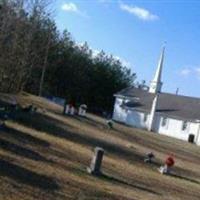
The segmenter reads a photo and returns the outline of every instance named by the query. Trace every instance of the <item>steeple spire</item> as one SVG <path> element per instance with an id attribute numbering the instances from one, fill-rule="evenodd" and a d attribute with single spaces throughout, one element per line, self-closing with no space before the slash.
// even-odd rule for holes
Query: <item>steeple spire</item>
<path id="1" fill-rule="evenodd" d="M 165 44 L 162 49 L 161 55 L 159 61 L 157 69 L 153 80 L 151 81 L 149 91 L 151 93 L 160 93 L 161 91 L 162 84 L 161 79 L 163 64 L 164 60 L 165 46 Z"/>

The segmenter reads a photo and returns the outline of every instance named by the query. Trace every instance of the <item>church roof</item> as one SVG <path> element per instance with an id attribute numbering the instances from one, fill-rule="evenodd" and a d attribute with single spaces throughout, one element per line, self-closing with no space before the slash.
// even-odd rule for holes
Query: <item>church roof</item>
<path id="1" fill-rule="evenodd" d="M 191 97 L 173 94 L 165 93 L 160 93 L 158 99 L 158 103 L 156 111 L 157 112 L 161 113 L 162 115 L 166 115 L 174 118 L 178 118 L 192 121 L 200 119 L 200 98 Z M 151 93 L 147 92 L 149 91 L 133 87 L 129 87 L 115 94 L 115 96 L 125 98 L 130 100 L 124 105 L 127 107 L 140 111 L 146 112 L 150 112 L 152 103 L 155 96 L 155 94 Z"/>

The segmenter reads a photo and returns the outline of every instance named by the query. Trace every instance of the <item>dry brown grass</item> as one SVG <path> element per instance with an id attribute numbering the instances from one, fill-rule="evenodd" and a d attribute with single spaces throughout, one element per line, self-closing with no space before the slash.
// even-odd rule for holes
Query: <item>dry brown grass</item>
<path id="1" fill-rule="evenodd" d="M 26 94 L 15 96 L 20 104 L 28 104 L 32 103 L 40 108 L 38 112 L 34 114 L 25 113 L 21 112 L 15 116 L 14 120 L 10 120 L 6 122 L 6 128 L 0 131 L 0 200 L 34 200 L 38 199 L 51 200 L 63 199 L 86 200 L 109 199 L 116 200 L 158 200 L 156 199 L 176 200 L 191 199 L 196 200 L 200 200 L 200 148 L 194 145 L 167 137 L 135 129 L 115 123 L 114 130 L 108 130 L 104 119 L 90 114 L 87 118 L 62 116 L 60 107 L 41 98 Z M 86 168 L 89 164 L 95 146 L 102 146 L 105 150 L 105 154 L 102 167 L 103 175 L 100 177 L 91 176 L 86 172 Z M 174 169 L 174 176 L 165 176 L 158 173 L 157 169 L 168 153 L 174 153 L 176 157 L 176 165 Z M 143 160 L 144 154 L 149 151 L 153 151 L 156 156 L 156 162 L 150 165 L 144 164 Z"/>

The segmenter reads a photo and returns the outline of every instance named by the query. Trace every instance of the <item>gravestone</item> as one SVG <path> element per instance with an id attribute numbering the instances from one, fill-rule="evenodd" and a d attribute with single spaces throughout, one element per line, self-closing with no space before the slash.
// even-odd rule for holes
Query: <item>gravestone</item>
<path id="1" fill-rule="evenodd" d="M 104 153 L 104 149 L 99 147 L 96 147 L 95 150 L 91 163 L 89 168 L 87 168 L 87 171 L 91 174 L 96 175 L 100 175 L 101 173 L 101 166 L 103 158 Z"/>
<path id="2" fill-rule="evenodd" d="M 86 104 L 82 104 L 79 106 L 78 115 L 85 117 L 86 116 L 87 106 Z"/>
<path id="3" fill-rule="evenodd" d="M 75 113 L 75 109 L 72 105 L 70 108 L 69 114 L 72 115 L 76 114 Z"/>

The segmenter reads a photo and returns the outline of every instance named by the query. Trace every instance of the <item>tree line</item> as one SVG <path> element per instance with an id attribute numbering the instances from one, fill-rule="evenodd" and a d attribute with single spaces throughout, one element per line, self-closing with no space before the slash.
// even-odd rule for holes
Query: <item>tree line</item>
<path id="1" fill-rule="evenodd" d="M 21 91 L 26 91 L 36 95 L 47 96 L 58 96 L 69 101 L 73 101 L 77 103 L 86 103 L 92 111 L 99 110 L 111 111 L 113 104 L 113 94 L 120 90 L 133 84 L 136 76 L 135 74 L 112 55 L 107 55 L 103 50 L 96 55 L 86 42 L 81 45 L 77 44 L 72 38 L 71 34 L 67 30 L 60 32 L 57 27 L 48 10 L 48 4 L 46 0 L 0 0 L 0 92 L 11 93 L 17 93 Z"/>

